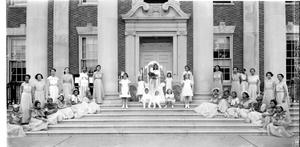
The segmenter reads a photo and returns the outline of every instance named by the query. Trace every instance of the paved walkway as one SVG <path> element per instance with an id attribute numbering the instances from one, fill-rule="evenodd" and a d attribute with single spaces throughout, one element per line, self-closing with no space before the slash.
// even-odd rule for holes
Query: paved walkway
<path id="1" fill-rule="evenodd" d="M 294 144 L 295 138 L 281 138 L 266 136 L 255 136 L 239 135 L 217 136 L 195 135 L 161 135 L 158 134 L 154 135 L 140 135 L 112 136 L 114 135 L 107 136 L 103 135 L 99 136 L 72 136 L 50 137 L 34 137 L 12 138 L 8 138 L 7 142 L 9 147 L 300 147 Z"/>

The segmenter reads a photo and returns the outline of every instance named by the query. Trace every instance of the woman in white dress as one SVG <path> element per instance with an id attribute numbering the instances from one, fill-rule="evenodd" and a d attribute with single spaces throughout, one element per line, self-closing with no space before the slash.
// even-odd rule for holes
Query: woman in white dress
<path id="1" fill-rule="evenodd" d="M 104 90 L 102 82 L 103 75 L 104 74 L 100 72 L 101 68 L 101 65 L 97 65 L 96 68 L 96 70 L 93 75 L 93 81 L 94 79 L 93 86 L 94 86 L 93 91 L 93 97 L 96 101 L 97 103 L 102 104 L 104 96 Z"/>
<path id="2" fill-rule="evenodd" d="M 13 106 L 13 110 L 9 115 L 8 121 L 9 119 L 9 121 L 7 125 L 7 132 L 8 137 L 24 137 L 27 135 L 24 133 L 23 126 L 21 124 L 22 117 L 22 113 L 19 110 L 20 105 L 14 104 Z"/>
<path id="3" fill-rule="evenodd" d="M 238 68 L 236 67 L 233 68 L 233 73 L 231 79 L 232 84 L 231 88 L 231 92 L 234 91 L 238 94 L 237 97 L 241 97 L 241 77 L 239 73 L 238 72 Z"/>
<path id="4" fill-rule="evenodd" d="M 276 84 L 274 79 L 272 79 L 273 75 L 273 73 L 271 72 L 267 72 L 266 75 L 267 79 L 265 81 L 264 86 L 264 90 L 263 103 L 267 105 L 266 106 L 268 109 L 270 106 L 270 101 L 273 99 L 275 99 L 275 90 Z"/>
<path id="5" fill-rule="evenodd" d="M 166 98 L 165 103 L 165 107 L 163 108 L 167 108 L 168 104 L 171 104 L 172 109 L 174 109 L 175 100 L 174 95 L 172 89 L 168 89 L 165 97 Z"/>
<path id="6" fill-rule="evenodd" d="M 74 117 L 74 112 L 73 114 L 72 106 L 69 100 L 65 101 L 64 99 L 64 95 L 62 94 L 60 95 L 59 95 L 57 103 L 58 107 L 58 111 L 63 114 L 63 119 L 70 119 Z"/>
<path id="7" fill-rule="evenodd" d="M 34 94 L 35 92 L 34 96 L 35 100 L 37 100 L 41 103 L 41 107 L 44 107 L 46 99 L 46 90 L 44 81 L 42 81 L 43 77 L 42 74 L 39 73 L 35 75 L 35 79 L 36 79 L 34 86 Z"/>
<path id="8" fill-rule="evenodd" d="M 192 92 L 193 83 L 190 79 L 190 77 L 188 73 L 187 75 L 186 73 L 185 78 L 181 83 L 183 88 L 182 87 L 182 91 L 181 95 L 184 97 L 185 107 L 186 108 L 190 108 L 189 106 L 189 102 L 192 101 L 193 91 Z"/>
<path id="9" fill-rule="evenodd" d="M 31 118 L 29 124 L 24 126 L 24 130 L 29 131 L 47 131 L 49 123 L 45 114 L 45 113 L 44 109 L 41 108 L 41 104 L 37 99 L 34 103 L 33 108 L 31 110 Z"/>
<path id="10" fill-rule="evenodd" d="M 237 93 L 234 91 L 232 91 L 231 94 L 232 99 L 230 105 L 230 107 L 226 110 L 225 117 L 234 118 L 238 118 L 238 114 L 236 110 L 237 110 L 240 102 L 239 98 L 237 97 Z"/>
<path id="11" fill-rule="evenodd" d="M 121 88 L 120 97 L 122 99 L 123 105 L 121 108 L 123 109 L 124 107 L 128 108 L 128 98 L 131 97 L 129 89 L 129 84 L 131 83 L 129 79 L 128 78 L 128 74 L 126 73 L 125 72 L 122 76 L 123 79 L 119 82 Z"/>
<path id="12" fill-rule="evenodd" d="M 242 73 L 240 73 L 240 78 L 241 82 L 240 80 L 241 86 L 241 91 L 247 91 L 248 89 L 248 75 L 246 73 L 246 69 L 243 69 Z M 240 99 L 242 97 L 241 95 Z"/>
<path id="13" fill-rule="evenodd" d="M 70 98 L 72 94 L 72 92 L 74 88 L 74 80 L 72 74 L 69 74 L 69 69 L 67 66 L 64 70 L 64 75 L 62 75 L 61 80 L 62 88 L 64 97 L 66 100 L 70 100 Z"/>
<path id="14" fill-rule="evenodd" d="M 289 109 L 290 103 L 289 98 L 287 85 L 286 84 L 283 80 L 284 77 L 283 74 L 278 74 L 277 77 L 279 82 L 276 85 L 275 91 L 276 93 L 276 100 L 278 105 L 281 105 L 286 112 L 287 114 L 288 120 L 290 120 L 290 114 Z"/>
<path id="15" fill-rule="evenodd" d="M 218 111 L 218 104 L 220 100 L 219 89 L 218 87 L 217 87 L 212 90 L 213 94 L 213 96 L 210 101 L 211 102 L 203 102 L 193 110 L 197 113 L 200 113 L 202 115 L 206 118 L 211 118 L 217 115 L 218 114 L 217 109 Z"/>
<path id="16" fill-rule="evenodd" d="M 57 99 L 59 92 L 59 77 L 58 79 L 55 75 L 56 69 L 54 69 L 54 68 L 50 70 L 51 74 L 47 79 L 48 96 L 48 97 L 52 98 L 55 103 L 57 101 Z"/>
<path id="17" fill-rule="evenodd" d="M 171 89 L 172 90 L 173 81 L 171 72 L 169 71 L 168 70 L 167 75 L 165 80 L 166 84 L 166 93 L 168 89 Z"/>
<path id="18" fill-rule="evenodd" d="M 20 103 L 21 107 L 21 111 L 23 115 L 22 119 L 22 123 L 29 123 L 30 115 L 31 117 L 30 112 L 31 107 L 32 109 L 33 104 L 32 104 L 33 99 L 32 101 L 33 94 L 33 90 L 31 89 L 33 89 L 29 82 L 29 79 L 32 77 L 29 75 L 25 75 L 25 83 L 24 81 L 21 85 L 20 92 L 21 90 L 21 101 Z"/>
<path id="19" fill-rule="evenodd" d="M 146 92 L 144 93 L 142 99 L 141 100 L 143 104 L 143 108 L 146 108 L 146 104 L 148 103 L 148 108 L 152 108 L 150 107 L 151 103 L 151 100 L 152 98 L 150 94 L 149 93 L 149 89 L 146 87 L 144 91 Z"/>
<path id="20" fill-rule="evenodd" d="M 239 117 L 245 119 L 246 122 L 250 122 L 250 120 L 248 118 L 248 114 L 250 111 L 250 109 L 252 105 L 252 100 L 251 100 L 249 95 L 247 91 L 243 91 L 241 95 L 242 95 L 242 99 L 240 101 L 239 108 L 236 110 L 239 115 Z"/>
<path id="21" fill-rule="evenodd" d="M 255 75 L 255 70 L 256 69 L 252 68 L 250 70 L 251 75 L 249 76 L 248 77 L 248 91 L 250 98 L 252 101 L 256 101 L 256 99 L 260 91 L 260 83 L 259 76 L 257 75 Z"/>
<path id="22" fill-rule="evenodd" d="M 229 108 L 231 103 L 232 97 L 231 98 L 229 90 L 225 89 L 227 90 L 224 90 L 223 94 L 220 101 L 218 105 L 218 111 L 222 113 L 225 113 L 227 109 L 228 108 Z"/>
<path id="23" fill-rule="evenodd" d="M 156 90 L 157 92 L 160 83 L 159 83 L 161 75 L 160 76 L 160 71 L 158 65 L 155 63 L 154 62 L 152 69 L 150 69 L 150 71 L 153 75 L 150 76 L 150 82 L 149 80 L 150 84 L 149 86 L 150 90 L 150 94 L 154 96 L 155 92 Z"/>
<path id="24" fill-rule="evenodd" d="M 81 97 L 79 95 L 80 93 L 78 89 L 74 89 L 71 102 L 72 104 L 72 108 L 74 113 L 74 117 L 77 118 L 81 118 L 84 114 L 88 114 L 89 110 L 88 108 L 88 104 L 86 103 L 81 102 L 83 101 Z"/>
<path id="25" fill-rule="evenodd" d="M 220 71 L 221 69 L 219 65 L 216 65 L 214 69 L 213 78 L 213 87 L 218 87 L 220 89 L 220 93 L 223 93 L 223 75 L 221 71 Z"/>
<path id="26" fill-rule="evenodd" d="M 249 114 L 248 112 L 248 117 L 251 121 L 251 123 L 259 125 L 262 124 L 262 120 L 263 120 L 262 114 L 266 111 L 266 104 L 265 104 L 262 102 L 263 98 L 264 97 L 260 96 L 256 98 L 256 103 L 253 103 L 252 107 L 251 108 Z"/>
<path id="27" fill-rule="evenodd" d="M 47 117 L 47 119 L 50 125 L 54 125 L 59 123 L 58 122 L 62 121 L 64 116 L 61 112 L 58 111 L 58 107 L 57 103 L 54 103 L 52 98 L 48 98 L 44 108 L 45 113 Z"/>
<path id="28" fill-rule="evenodd" d="M 88 89 L 89 91 L 89 78 L 87 70 L 87 67 L 83 66 L 85 67 L 82 67 L 82 73 L 80 73 L 79 80 L 78 86 L 79 84 L 80 97 L 83 99 L 85 97 L 85 93 Z"/>
<path id="29" fill-rule="evenodd" d="M 184 67 L 185 69 L 182 74 L 181 79 L 182 82 L 185 78 L 184 76 L 187 74 L 190 76 L 190 80 L 194 83 L 194 77 L 191 71 L 190 72 L 190 67 L 187 65 Z M 181 94 L 180 97 L 180 101 L 184 101 L 184 98 Z M 192 88 L 192 91 L 194 91 L 194 85 Z"/>
<path id="30" fill-rule="evenodd" d="M 142 100 L 141 100 L 144 94 L 145 88 L 145 82 L 144 82 L 142 77 L 140 74 L 138 77 L 138 84 L 137 91 L 137 95 L 139 99 L 139 102 L 142 102 Z"/>
<path id="31" fill-rule="evenodd" d="M 87 96 L 84 98 L 83 97 L 83 102 L 81 103 L 85 103 L 86 106 L 87 104 L 88 110 L 88 114 L 95 114 L 99 112 L 100 112 L 100 107 L 96 102 L 91 93 L 89 90 L 87 90 L 85 95 Z"/>

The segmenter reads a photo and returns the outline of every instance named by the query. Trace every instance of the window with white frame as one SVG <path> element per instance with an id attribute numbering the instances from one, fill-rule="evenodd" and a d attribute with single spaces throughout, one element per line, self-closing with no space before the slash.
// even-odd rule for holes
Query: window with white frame
<path id="1" fill-rule="evenodd" d="M 95 4 L 95 6 L 98 2 L 98 0 L 79 0 L 80 2 L 80 4 Z"/>
<path id="2" fill-rule="evenodd" d="M 26 6 L 27 4 L 27 0 L 10 0 L 10 5 L 13 6 Z"/>
<path id="3" fill-rule="evenodd" d="M 85 66 L 88 68 L 88 72 L 92 74 L 98 62 L 98 45 L 97 36 L 81 36 L 80 39 L 80 67 L 79 71 L 81 71 L 81 69 L 84 65 Z"/>
<path id="4" fill-rule="evenodd" d="M 15 81 L 20 82 L 24 81 L 24 77 L 26 73 L 26 60 L 25 56 L 26 46 L 26 38 L 24 37 L 10 37 L 9 40 L 8 50 L 9 58 L 9 79 L 10 77 L 9 81 Z"/>
<path id="5" fill-rule="evenodd" d="M 218 64 L 221 68 L 221 72 L 223 73 L 223 80 L 228 82 L 230 81 L 232 65 L 232 37 L 228 35 L 215 35 L 214 38 L 214 46 L 213 50 L 214 66 Z"/>
<path id="6" fill-rule="evenodd" d="M 299 36 L 297 35 L 287 35 L 286 46 L 287 44 L 286 48 L 287 52 L 286 57 L 286 79 L 288 84 L 292 78 L 295 77 L 296 77 L 297 69 L 299 69 L 299 58 L 300 54 L 299 47 Z"/>

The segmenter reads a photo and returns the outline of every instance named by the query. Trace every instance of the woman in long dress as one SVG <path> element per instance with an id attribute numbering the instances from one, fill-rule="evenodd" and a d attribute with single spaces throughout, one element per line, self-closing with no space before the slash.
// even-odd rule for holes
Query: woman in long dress
<path id="1" fill-rule="evenodd" d="M 31 118 L 29 124 L 30 125 L 24 126 L 24 129 L 27 131 L 46 131 L 48 129 L 48 125 L 49 123 L 45 114 L 45 113 L 44 109 L 41 108 L 41 104 L 37 99 L 34 103 L 34 105 L 31 112 Z"/>
<path id="2" fill-rule="evenodd" d="M 59 123 L 58 122 L 63 120 L 63 114 L 60 112 L 58 112 L 58 107 L 56 103 L 54 103 L 52 98 L 48 98 L 44 108 L 46 116 L 47 116 L 47 119 L 50 125 L 54 125 Z"/>
<path id="3" fill-rule="evenodd" d="M 250 122 L 250 120 L 248 118 L 248 114 L 250 111 L 250 109 L 252 105 L 252 100 L 248 97 L 250 97 L 247 91 L 243 91 L 241 95 L 243 96 L 240 102 L 239 107 L 237 110 L 237 112 L 239 115 L 239 117 L 245 119 L 246 122 Z"/>
<path id="4" fill-rule="evenodd" d="M 266 75 L 267 79 L 265 81 L 264 86 L 264 90 L 263 103 L 265 103 L 267 108 L 271 107 L 270 106 L 270 101 L 274 99 L 275 99 L 275 89 L 276 85 L 275 80 L 272 79 L 273 75 L 273 73 L 271 72 L 267 72 Z"/>
<path id="5" fill-rule="evenodd" d="M 13 105 L 13 110 L 9 115 L 9 124 L 8 122 L 7 127 L 8 137 L 24 137 L 27 135 L 24 133 L 23 126 L 21 126 L 22 114 L 19 110 L 19 108 L 20 106 L 16 104 Z"/>
<path id="6" fill-rule="evenodd" d="M 237 97 L 241 97 L 241 77 L 239 73 L 238 72 L 238 68 L 236 67 L 233 68 L 233 73 L 231 79 L 232 84 L 231 91 L 231 92 L 234 91 L 238 94 Z"/>
<path id="7" fill-rule="evenodd" d="M 192 82 L 193 84 L 194 82 L 194 77 L 191 71 L 190 72 L 190 67 L 187 65 L 184 67 L 185 69 L 182 74 L 181 79 L 181 81 L 184 81 L 185 77 L 184 77 L 187 73 L 189 75 L 190 79 Z M 184 101 L 184 98 L 181 94 L 180 97 L 180 101 Z M 192 86 L 192 91 L 194 91 L 194 86 Z M 191 103 L 191 100 L 190 101 Z"/>
<path id="8" fill-rule="evenodd" d="M 69 73 L 69 69 L 67 66 L 64 70 L 64 75 L 62 75 L 61 80 L 62 88 L 64 97 L 66 100 L 70 100 L 70 98 L 72 94 L 72 92 L 74 88 L 74 80 L 72 74 Z"/>
<path id="9" fill-rule="evenodd" d="M 87 67 L 83 66 L 85 67 L 82 67 L 82 73 L 80 73 L 79 81 L 78 86 L 79 84 L 80 97 L 83 99 L 85 97 L 85 93 L 88 89 L 89 91 L 89 78 L 87 70 Z"/>
<path id="10" fill-rule="evenodd" d="M 35 97 L 34 95 L 35 100 L 37 100 L 41 103 L 41 107 L 44 107 L 46 99 L 46 90 L 44 81 L 42 81 L 43 77 L 42 74 L 38 73 L 39 74 L 36 74 L 35 78 L 36 80 L 34 85 L 34 89 Z"/>
<path id="11" fill-rule="evenodd" d="M 278 74 L 277 77 L 279 82 L 276 85 L 275 91 L 276 93 L 276 100 L 279 106 L 280 104 L 286 112 L 287 113 L 287 117 L 291 117 L 290 116 L 289 107 L 290 105 L 288 91 L 287 85 L 286 84 L 283 80 L 284 77 L 283 74 Z M 289 118 L 287 119 L 290 120 Z"/>
<path id="12" fill-rule="evenodd" d="M 87 103 L 83 103 L 82 100 L 82 99 L 79 95 L 80 93 L 78 89 L 74 89 L 71 102 L 72 103 L 72 107 L 74 114 L 75 118 L 81 118 L 84 114 L 88 114 L 89 108 L 88 110 L 88 105 Z"/>
<path id="13" fill-rule="evenodd" d="M 276 108 L 276 112 L 272 118 L 272 123 L 268 124 L 267 129 L 268 134 L 269 136 L 271 135 L 279 137 L 289 137 L 287 138 L 294 136 L 294 133 L 286 130 L 290 122 L 290 120 L 288 118 L 286 111 L 285 112 L 282 106 L 277 106 Z"/>
<path id="14" fill-rule="evenodd" d="M 96 101 L 98 103 L 102 104 L 104 96 L 104 91 L 102 81 L 103 75 L 104 74 L 100 72 L 101 68 L 101 66 L 99 65 L 96 66 L 96 71 L 94 72 L 93 77 L 94 83 L 93 81 L 94 86 L 93 91 L 93 97 Z"/>
<path id="15" fill-rule="evenodd" d="M 248 91 L 250 98 L 252 101 L 256 101 L 256 99 L 260 91 L 260 83 L 259 76 L 257 75 L 255 75 L 255 70 L 256 69 L 252 68 L 250 70 L 251 75 L 249 76 L 248 77 Z"/>
<path id="16" fill-rule="evenodd" d="M 190 108 L 189 106 L 189 102 L 192 101 L 193 93 L 192 88 L 194 83 L 190 80 L 190 78 L 189 74 L 186 74 L 185 77 L 184 81 L 181 82 L 181 83 L 183 86 L 181 95 L 184 97 L 185 107 L 186 108 Z"/>
<path id="17" fill-rule="evenodd" d="M 270 101 L 270 106 L 267 110 L 267 111 L 262 114 L 263 119 L 262 120 L 262 129 L 266 129 L 265 130 L 267 129 L 267 125 L 271 123 L 271 119 L 274 114 L 275 114 L 276 108 L 277 103 L 275 99 L 274 99 Z"/>
<path id="18" fill-rule="evenodd" d="M 231 95 L 232 98 L 230 103 L 230 107 L 226 110 L 225 117 L 234 118 L 238 118 L 238 114 L 236 110 L 237 110 L 240 102 L 239 97 L 238 99 L 237 94 L 234 90 L 233 92 L 232 90 Z"/>
<path id="19" fill-rule="evenodd" d="M 227 108 L 229 108 L 231 103 L 232 97 L 230 95 L 229 90 L 224 90 L 223 94 L 220 101 L 218 105 L 218 108 L 219 112 L 224 113 L 226 112 Z"/>
<path id="20" fill-rule="evenodd" d="M 167 74 L 165 81 L 166 85 L 166 90 L 165 90 L 167 93 L 168 89 L 171 89 L 172 91 L 173 87 L 173 82 L 172 75 L 170 71 L 168 71 Z"/>
<path id="21" fill-rule="evenodd" d="M 260 96 L 256 98 L 256 103 L 253 103 L 253 104 L 250 110 L 251 112 L 248 113 L 248 117 L 251 121 L 251 123 L 259 125 L 262 123 L 262 119 L 263 119 L 262 115 L 266 110 L 266 104 L 265 104 L 261 101 L 263 100 L 262 96 Z"/>
<path id="22" fill-rule="evenodd" d="M 50 70 L 51 74 L 47 79 L 47 80 L 48 96 L 53 99 L 54 103 L 55 101 L 56 103 L 57 99 L 59 92 L 59 78 L 55 76 L 56 70 L 56 68 L 55 70 L 54 68 Z"/>
<path id="23" fill-rule="evenodd" d="M 30 118 L 30 110 L 32 107 L 32 103 L 33 89 L 29 82 L 29 79 L 32 77 L 29 75 L 25 75 L 25 83 L 24 81 L 21 85 L 20 91 L 22 92 L 21 95 L 21 103 L 20 101 L 21 107 L 21 111 L 23 115 L 22 119 L 22 123 L 28 123 Z"/>
<path id="24" fill-rule="evenodd" d="M 221 71 L 220 71 L 221 69 L 219 65 L 216 65 L 214 69 L 213 78 L 213 87 L 218 87 L 220 89 L 220 93 L 223 93 L 223 75 Z"/>
<path id="25" fill-rule="evenodd" d="M 217 115 L 218 114 L 217 109 L 218 111 L 218 104 L 221 97 L 220 98 L 219 91 L 221 91 L 217 87 L 212 90 L 213 94 L 213 96 L 210 101 L 211 102 L 203 102 L 193 110 L 197 113 L 201 113 L 200 114 L 207 118 L 211 118 Z"/>
<path id="26" fill-rule="evenodd" d="M 248 75 L 246 73 L 246 69 L 243 69 L 242 73 L 240 73 L 240 78 L 241 82 L 240 80 L 241 86 L 241 91 L 247 91 L 248 89 Z M 242 97 L 241 95 L 240 99 Z"/>
<path id="27" fill-rule="evenodd" d="M 70 101 L 65 101 L 64 99 L 64 95 L 60 94 L 62 95 L 59 95 L 57 103 L 58 108 L 58 112 L 62 113 L 63 115 L 63 119 L 70 119 L 74 117 L 74 113 L 72 109 L 72 105 L 71 105 Z"/>
<path id="28" fill-rule="evenodd" d="M 149 80 L 150 84 L 149 86 L 150 90 L 150 93 L 153 97 L 155 93 L 156 90 L 157 92 L 160 83 L 159 83 L 161 75 L 160 76 L 160 71 L 158 66 L 155 62 L 153 66 L 151 70 L 150 68 L 150 72 L 154 74 L 153 76 L 150 76 L 150 82 Z"/>
<path id="29" fill-rule="evenodd" d="M 88 89 L 86 92 L 86 96 L 87 97 L 83 98 L 83 103 L 87 103 L 86 104 L 88 108 L 88 114 L 94 114 L 100 112 L 100 107 L 95 101 L 95 100 L 92 95 L 90 91 Z"/>

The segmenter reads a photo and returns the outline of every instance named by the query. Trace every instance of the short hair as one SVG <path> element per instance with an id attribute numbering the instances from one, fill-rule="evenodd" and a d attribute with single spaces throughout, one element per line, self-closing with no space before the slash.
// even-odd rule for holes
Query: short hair
<path id="1" fill-rule="evenodd" d="M 37 107 L 37 104 L 40 103 L 40 104 L 42 103 L 38 100 L 35 100 L 33 105 L 35 106 L 33 107 Z"/>
<path id="2" fill-rule="evenodd" d="M 187 78 L 185 77 L 187 74 L 189 78 L 187 79 L 190 79 L 190 74 L 186 73 L 185 75 L 184 73 L 184 80 Z"/>
<path id="3" fill-rule="evenodd" d="M 186 68 L 187 66 L 188 70 L 190 70 L 190 68 L 187 64 L 185 67 Z"/>
<path id="4" fill-rule="evenodd" d="M 233 67 L 233 70 L 236 69 L 238 70 L 238 67 Z"/>
<path id="5" fill-rule="evenodd" d="M 95 67 L 95 71 L 97 71 L 97 69 L 99 66 L 101 70 L 101 65 L 98 65 Z"/>
<path id="6" fill-rule="evenodd" d="M 243 71 L 246 72 L 246 69 L 244 67 Z"/>
<path id="7" fill-rule="evenodd" d="M 247 92 L 243 92 L 243 95 L 245 93 L 247 98 L 249 98 L 250 97 L 248 93 Z"/>
<path id="8" fill-rule="evenodd" d="M 153 70 L 157 69 L 157 71 L 159 67 L 158 66 L 155 62 L 153 65 Z M 154 69 L 154 67 L 155 67 L 155 68 Z"/>
<path id="9" fill-rule="evenodd" d="M 283 79 L 284 77 L 284 75 L 280 73 L 276 76 L 280 75 L 280 77 L 281 75 Z"/>
<path id="10" fill-rule="evenodd" d="M 41 79 L 43 79 L 43 75 L 39 73 L 35 75 L 35 79 L 38 79 L 39 74 L 41 77 Z"/>
<path id="11" fill-rule="evenodd" d="M 219 65 L 215 65 L 214 70 L 215 71 L 216 71 L 216 67 L 220 68 L 219 69 L 219 71 L 221 71 L 221 67 Z"/>
<path id="12" fill-rule="evenodd" d="M 171 91 L 170 95 L 171 94 L 173 93 L 173 92 L 171 88 L 167 89 L 167 94 L 170 89 Z"/>
<path id="13" fill-rule="evenodd" d="M 269 71 L 269 72 L 266 73 L 266 77 L 269 73 L 271 76 L 272 77 L 273 77 L 273 73 Z"/>
<path id="14" fill-rule="evenodd" d="M 28 74 L 27 74 L 23 77 L 26 78 L 26 75 L 30 80 L 31 76 Z"/>
<path id="15" fill-rule="evenodd" d="M 129 77 L 127 73 L 124 73 L 123 76 L 124 78 L 125 74 L 128 78 Z"/>
<path id="16" fill-rule="evenodd" d="M 282 106 L 277 106 L 277 108 L 281 108 L 281 111 L 285 111 L 284 110 Z"/>
<path id="17" fill-rule="evenodd" d="M 56 69 L 55 68 L 51 68 L 50 71 L 51 73 L 52 70 L 56 72 Z"/>
<path id="18" fill-rule="evenodd" d="M 65 70 L 68 69 L 69 69 L 69 67 L 65 67 L 64 70 L 64 72 L 62 73 L 66 74 Z"/>
<path id="19" fill-rule="evenodd" d="M 237 96 L 237 92 L 236 91 L 232 91 L 231 93 L 235 93 L 236 97 Z"/>
<path id="20" fill-rule="evenodd" d="M 75 89 L 74 89 L 72 94 L 76 93 L 74 92 L 77 91 L 79 96 L 80 92 L 77 88 Z"/>
<path id="21" fill-rule="evenodd" d="M 169 74 L 171 78 L 172 76 L 172 75 L 169 71 L 167 74 L 167 77 L 170 77 L 168 76 Z"/>
<path id="22" fill-rule="evenodd" d="M 64 96 L 65 95 L 59 95 L 58 100 L 61 96 L 63 100 L 65 99 Z"/>
<path id="23" fill-rule="evenodd" d="M 270 100 L 270 104 L 272 101 L 275 105 L 276 106 L 277 105 L 277 101 L 275 99 L 271 99 L 273 100 Z"/>
<path id="24" fill-rule="evenodd" d="M 255 73 L 255 69 L 253 68 L 251 68 L 250 71 L 250 73 L 252 69 Z"/>

